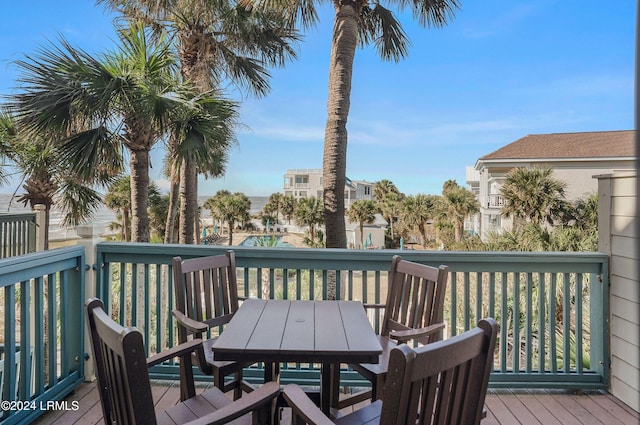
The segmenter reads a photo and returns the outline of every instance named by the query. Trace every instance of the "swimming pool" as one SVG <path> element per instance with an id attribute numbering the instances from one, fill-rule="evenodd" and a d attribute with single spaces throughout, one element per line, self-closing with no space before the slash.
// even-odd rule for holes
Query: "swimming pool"
<path id="1" fill-rule="evenodd" d="M 282 235 L 263 235 L 259 236 L 255 234 L 254 236 L 250 236 L 243 240 L 239 245 L 242 246 L 253 246 L 276 247 L 290 247 L 294 246 L 286 242 L 282 241 Z M 270 238 L 275 238 L 275 245 L 271 242 Z M 263 242 L 261 241 L 267 239 Z"/>

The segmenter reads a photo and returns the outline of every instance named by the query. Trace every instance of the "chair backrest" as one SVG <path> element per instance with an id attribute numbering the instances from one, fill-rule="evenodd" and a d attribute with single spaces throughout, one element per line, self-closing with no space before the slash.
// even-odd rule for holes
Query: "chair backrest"
<path id="1" fill-rule="evenodd" d="M 102 301 L 98 299 L 89 299 L 86 304 L 87 319 L 95 362 L 97 379 L 104 420 L 106 424 L 156 424 L 156 419 L 142 334 L 136 328 L 125 328 L 116 323 L 105 313 Z"/>
<path id="2" fill-rule="evenodd" d="M 480 320 L 478 327 L 457 336 L 413 349 L 404 344 L 391 350 L 387 378 L 385 385 L 381 418 L 380 423 L 384 425 L 402 425 L 411 423 L 436 425 L 479 424 L 481 420 L 490 373 L 493 367 L 493 360 L 498 326 L 493 318 Z"/>
<path id="3" fill-rule="evenodd" d="M 179 257 L 173 257 L 173 273 L 176 298 L 176 308 L 190 319 L 205 323 L 211 327 L 227 324 L 239 307 L 237 287 L 235 257 L 233 251 L 227 251 L 226 255 L 209 256 L 183 260 Z M 185 342 L 181 337 L 180 342 Z"/>
<path id="4" fill-rule="evenodd" d="M 381 331 L 381 335 L 388 336 L 391 331 L 401 331 L 426 327 L 430 325 L 443 322 L 443 315 L 444 301 L 448 276 L 448 267 L 442 265 L 438 268 L 404 260 L 397 255 L 392 258 L 392 265 L 389 278 L 390 280 Z M 441 339 L 441 332 L 415 340 L 423 345 L 436 340 Z"/>

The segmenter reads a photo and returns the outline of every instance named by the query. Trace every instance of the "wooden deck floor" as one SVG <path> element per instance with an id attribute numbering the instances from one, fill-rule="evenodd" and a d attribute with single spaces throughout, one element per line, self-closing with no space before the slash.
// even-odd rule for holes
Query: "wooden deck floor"
<path id="1" fill-rule="evenodd" d="M 614 397 L 604 392 L 591 392 L 579 394 L 571 394 L 564 391 L 532 390 L 489 390 L 486 401 L 487 416 L 481 424 L 486 425 L 506 424 L 577 425 L 582 424 L 631 425 L 640 423 L 640 415 Z M 71 402 L 76 400 L 79 408 L 75 411 L 50 411 L 34 423 L 38 425 L 69 425 L 73 424 L 86 425 L 102 423 L 102 416 L 98 392 L 94 382 L 82 385 L 66 399 Z M 157 408 L 163 410 L 177 402 L 179 397 L 179 390 L 174 382 L 153 382 L 153 390 Z M 290 414 L 284 408 L 282 424 L 290 424 Z"/>

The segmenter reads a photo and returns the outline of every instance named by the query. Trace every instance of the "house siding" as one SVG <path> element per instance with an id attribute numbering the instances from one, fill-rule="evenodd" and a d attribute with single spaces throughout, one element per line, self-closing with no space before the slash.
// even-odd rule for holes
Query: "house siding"
<path id="1" fill-rule="evenodd" d="M 640 243 L 637 227 L 638 222 L 637 205 L 637 182 L 635 173 L 615 173 L 598 177 L 599 212 L 599 249 L 610 254 L 610 324 L 611 376 L 610 387 L 611 393 L 637 411 L 640 411 L 640 319 L 638 313 L 640 309 L 640 282 L 638 276 L 640 256 L 637 254 Z"/>

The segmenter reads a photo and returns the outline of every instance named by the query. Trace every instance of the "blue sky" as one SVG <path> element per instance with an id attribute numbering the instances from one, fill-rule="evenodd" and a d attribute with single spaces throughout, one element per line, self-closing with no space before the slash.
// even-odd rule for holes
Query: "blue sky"
<path id="1" fill-rule="evenodd" d="M 465 183 L 465 167 L 474 164 L 478 158 L 528 134 L 633 129 L 635 0 L 619 0 L 610 3 L 594 0 L 463 0 L 461 9 L 449 26 L 439 29 L 422 29 L 406 14 L 399 16 L 412 42 L 409 57 L 400 63 L 382 62 L 372 48 L 358 49 L 355 60 L 350 114 L 347 177 L 373 181 L 389 178 L 404 194 L 441 193 L 442 184 L 450 178 Z M 282 190 L 283 175 L 289 168 L 321 168 L 322 164 L 332 12 L 332 7 L 323 7 L 319 27 L 307 31 L 298 48 L 299 58 L 282 69 L 272 69 L 271 94 L 258 100 L 231 88 L 228 95 L 243 102 L 240 118 L 245 127 L 238 130 L 238 145 L 232 148 L 225 177 L 200 182 L 200 195 L 212 195 L 220 188 L 252 195 L 266 195 Z M 112 18 L 92 1 L 70 0 L 55 2 L 36 0 L 5 3 L 0 14 L 0 94 L 10 94 L 15 86 L 15 68 L 12 63 L 62 33 L 73 45 L 98 53 L 115 45 Z M 154 149 L 151 176 L 163 187 L 161 171 L 162 147 Z M 16 186 L 0 188 L 0 192 L 12 192 Z"/>

